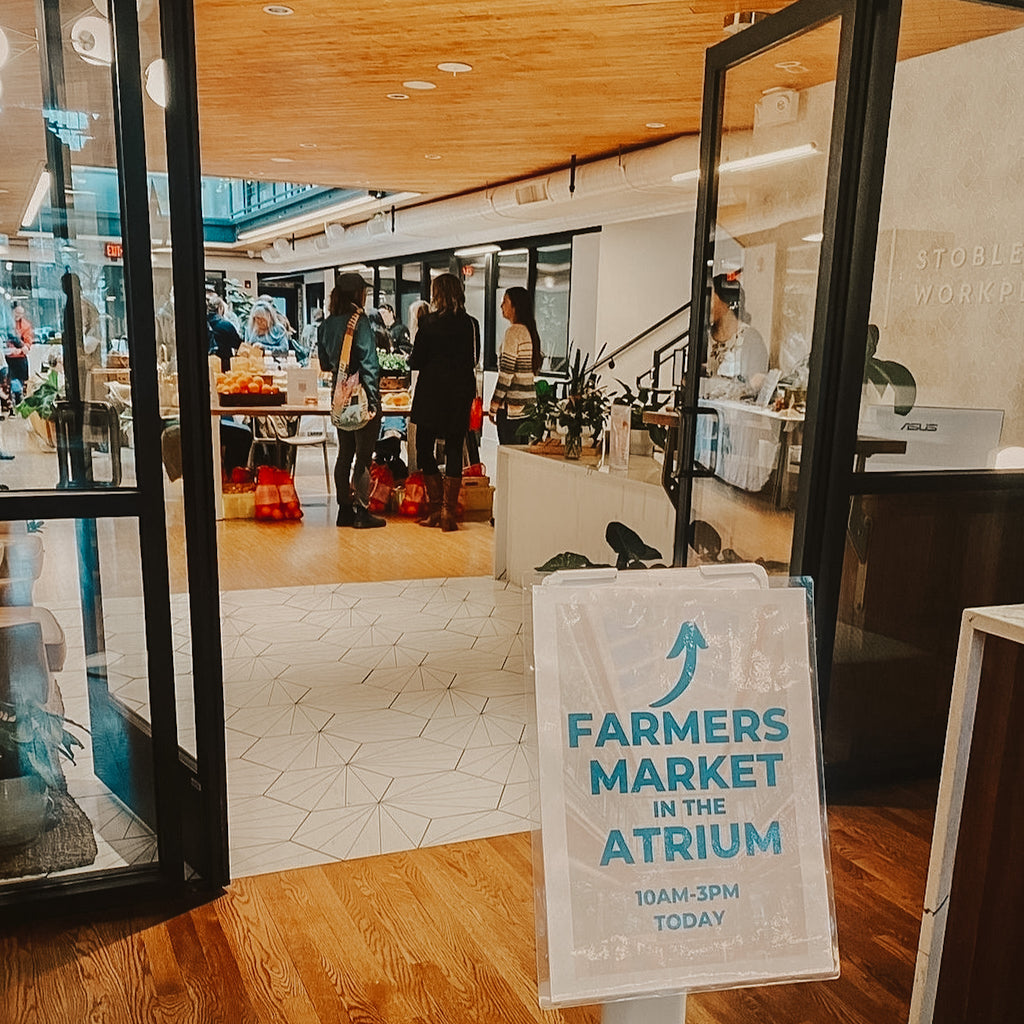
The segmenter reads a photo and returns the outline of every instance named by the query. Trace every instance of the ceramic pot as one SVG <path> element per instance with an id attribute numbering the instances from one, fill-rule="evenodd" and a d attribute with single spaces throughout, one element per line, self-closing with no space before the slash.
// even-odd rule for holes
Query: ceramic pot
<path id="1" fill-rule="evenodd" d="M 44 829 L 51 802 L 45 783 L 38 775 L 33 774 L 7 779 L 0 779 L 0 848 L 9 848 L 24 845 L 35 840 Z"/>

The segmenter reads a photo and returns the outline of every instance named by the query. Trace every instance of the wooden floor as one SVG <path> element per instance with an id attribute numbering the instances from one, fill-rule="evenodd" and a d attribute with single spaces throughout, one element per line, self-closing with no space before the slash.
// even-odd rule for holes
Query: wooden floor
<path id="1" fill-rule="evenodd" d="M 594 1006 L 542 1013 L 536 1005 L 533 899 L 529 835 L 520 834 L 242 879 L 223 895 L 190 911 L 111 918 L 85 923 L 71 919 L 0 924 L 0 1021 L 23 1024 L 235 1022 L 457 1024 L 469 1022 L 597 1022 L 601 1013 Z M 935 792 L 931 786 L 884 794 L 871 806 L 835 806 L 828 812 L 843 975 L 837 981 L 696 994 L 688 1000 L 688 1024 L 902 1024 L 907 1018 L 922 904 Z"/>

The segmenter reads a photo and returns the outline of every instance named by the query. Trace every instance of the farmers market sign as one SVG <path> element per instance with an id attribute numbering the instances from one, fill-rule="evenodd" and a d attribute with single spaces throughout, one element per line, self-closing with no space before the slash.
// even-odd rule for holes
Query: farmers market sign
<path id="1" fill-rule="evenodd" d="M 838 962 L 822 806 L 806 591 L 801 588 L 695 588 L 691 570 L 668 570 L 671 585 L 630 584 L 628 572 L 603 585 L 544 585 L 532 590 L 539 745 L 544 907 L 538 926 L 541 1003 L 546 1006 L 837 975 Z"/>

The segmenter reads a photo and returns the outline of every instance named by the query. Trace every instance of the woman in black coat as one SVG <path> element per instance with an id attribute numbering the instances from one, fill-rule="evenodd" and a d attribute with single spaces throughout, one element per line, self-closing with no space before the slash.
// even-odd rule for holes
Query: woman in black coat
<path id="1" fill-rule="evenodd" d="M 420 321 L 409 362 L 410 368 L 419 371 L 410 415 L 416 427 L 416 457 L 424 478 L 428 501 L 427 514 L 420 525 L 439 526 L 445 531 L 457 530 L 455 517 L 461 483 L 463 447 L 468 427 L 470 408 L 476 393 L 475 369 L 478 350 L 479 324 L 466 313 L 464 289 L 459 277 L 443 273 L 432 282 L 432 311 Z M 435 452 L 438 438 L 445 440 L 445 475 L 442 479 Z"/>

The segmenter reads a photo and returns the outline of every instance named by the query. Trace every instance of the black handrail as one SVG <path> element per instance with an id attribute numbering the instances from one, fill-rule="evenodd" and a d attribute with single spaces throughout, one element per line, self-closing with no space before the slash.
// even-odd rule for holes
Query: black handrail
<path id="1" fill-rule="evenodd" d="M 614 361 L 616 357 L 641 341 L 675 317 L 687 311 L 691 305 L 689 301 L 680 307 L 672 311 L 617 348 L 611 353 L 598 361 L 593 365 L 592 370 L 596 371 L 606 365 L 614 369 Z"/>
<path id="2" fill-rule="evenodd" d="M 652 389 L 659 389 L 661 368 L 664 361 L 664 355 L 671 350 L 673 360 L 678 352 L 688 349 L 689 328 L 655 350 L 653 354 L 652 366 L 637 378 L 637 387 L 645 386 L 642 382 L 650 376 Z"/>

